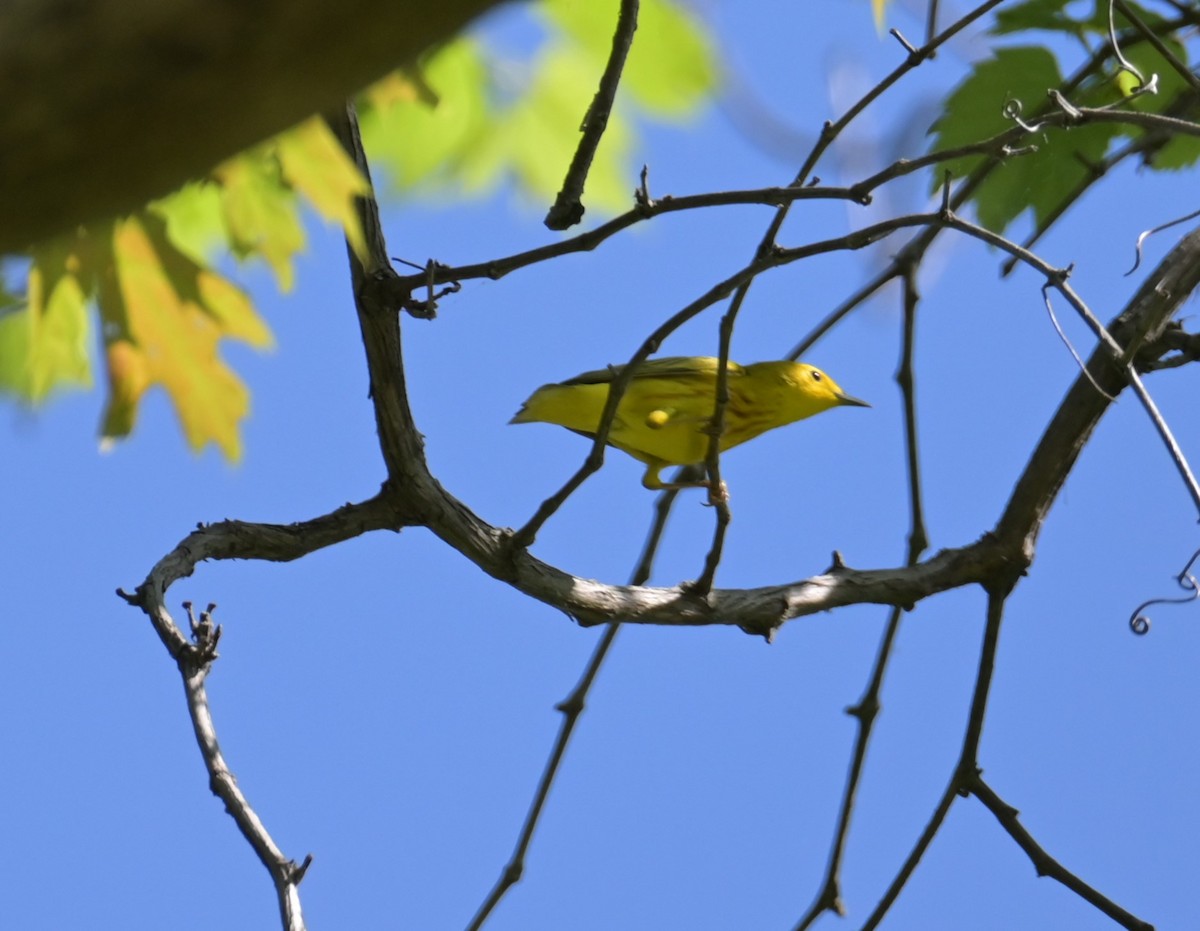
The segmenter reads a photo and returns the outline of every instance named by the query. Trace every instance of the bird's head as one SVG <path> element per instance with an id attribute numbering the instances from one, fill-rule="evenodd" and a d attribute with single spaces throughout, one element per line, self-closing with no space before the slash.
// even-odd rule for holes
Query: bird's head
<path id="1" fill-rule="evenodd" d="M 797 418 L 806 417 L 839 406 L 850 406 L 869 407 L 868 403 L 845 393 L 837 383 L 820 369 L 808 364 L 785 361 L 758 364 L 774 371 L 769 372 L 785 386 L 785 402 Z"/>

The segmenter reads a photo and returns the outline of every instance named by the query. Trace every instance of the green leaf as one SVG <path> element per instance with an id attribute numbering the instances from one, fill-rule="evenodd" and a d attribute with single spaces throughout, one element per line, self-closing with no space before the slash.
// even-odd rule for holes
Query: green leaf
<path id="1" fill-rule="evenodd" d="M 1014 6 L 1006 6 L 998 11 L 990 32 L 995 35 L 1038 30 L 1063 32 L 1082 38 L 1090 34 L 1108 36 L 1108 0 L 1098 0 L 1086 18 L 1071 17 L 1066 10 L 1076 0 L 1028 0 Z M 1160 24 L 1164 21 L 1162 16 L 1137 4 L 1131 0 L 1126 1 L 1144 23 L 1152 26 Z M 1124 18 L 1118 18 L 1118 29 L 1124 25 Z"/>
<path id="2" fill-rule="evenodd" d="M 1061 78 L 1055 57 L 1041 46 L 998 49 L 993 57 L 977 63 L 973 71 L 946 99 L 943 115 L 934 123 L 933 151 L 950 149 L 986 139 L 1012 127 L 1013 123 L 1005 114 L 1005 107 L 1014 102 L 1021 107 L 1025 119 L 1031 119 L 1046 97 L 1047 90 L 1061 84 Z M 956 177 L 965 175 L 982 162 L 984 156 L 971 156 L 946 163 Z"/>
<path id="3" fill-rule="evenodd" d="M 1114 74 L 1108 73 L 1094 76 L 1084 83 L 1076 97 L 1086 106 L 1103 106 L 1121 102 L 1127 107 L 1144 112 L 1158 113 L 1193 121 L 1200 115 L 1200 109 L 1190 85 L 1159 52 L 1147 43 L 1132 43 L 1123 49 L 1123 54 L 1142 74 L 1148 82 L 1154 74 L 1158 76 L 1157 94 L 1141 94 L 1131 97 L 1139 82 L 1133 73 L 1122 68 Z M 1167 139 L 1152 146 L 1146 151 L 1145 164 L 1155 170 L 1178 170 L 1196 163 L 1200 156 L 1200 138 L 1177 133 L 1173 138 Z M 1157 132 L 1134 126 L 1115 126 L 1115 134 L 1137 140 L 1144 137 L 1155 140 Z M 1187 49 L 1171 38 L 1163 38 L 1164 45 L 1181 61 L 1187 61 Z"/>
<path id="4" fill-rule="evenodd" d="M 1063 130 L 1049 129 L 1021 144 L 1037 144 L 1038 152 L 1011 157 L 992 170 L 973 196 L 980 223 L 1000 232 L 1027 209 L 1032 209 L 1038 222 L 1047 219 L 1066 204 L 1091 175 L 1089 166 L 1100 162 L 1117 130 L 1109 124 L 1098 124 Z M 935 151 L 984 140 L 1014 125 L 1004 115 L 1004 106 L 1019 103 L 1027 121 L 1034 122 L 1049 89 L 1059 86 L 1061 79 L 1054 56 L 1041 47 L 1019 47 L 998 50 L 993 57 L 978 64 L 970 76 L 949 96 L 943 117 L 936 124 Z M 963 177 L 982 165 L 985 156 L 973 156 L 954 160 L 946 165 L 955 177 Z M 941 185 L 941 172 L 936 172 L 933 187 Z"/>
<path id="5" fill-rule="evenodd" d="M 1095 0 L 1091 17 L 1086 22 L 1091 29 L 1098 34 L 1103 35 L 1107 40 L 1109 25 L 1109 14 L 1110 0 Z M 1152 28 L 1163 25 L 1167 21 L 1164 16 L 1132 0 L 1125 0 L 1128 6 L 1144 24 Z M 1120 10 L 1116 10 L 1116 25 L 1118 30 L 1127 29 L 1131 30 L 1130 35 L 1133 36 L 1134 25 L 1124 17 Z"/>
<path id="6" fill-rule="evenodd" d="M 229 246 L 229 237 L 222 218 L 219 188 L 207 181 L 190 182 L 177 191 L 149 205 L 148 209 L 165 219 L 172 242 L 199 263 Z"/>
<path id="7" fill-rule="evenodd" d="M 419 81 L 402 73 L 393 74 L 367 91 L 368 106 L 359 114 L 364 143 L 372 158 L 383 159 L 393 183 L 404 190 L 430 180 L 451 182 L 465 154 L 477 146 L 488 125 L 486 85 L 487 71 L 480 47 L 471 39 L 458 39 L 441 48 L 424 63 Z"/>
<path id="8" fill-rule="evenodd" d="M 1001 8 L 997 13 L 991 30 L 992 34 L 998 35 L 1035 30 L 1061 31 L 1081 36 L 1086 30 L 1085 24 L 1070 17 L 1065 13 L 1065 8 L 1075 0 L 1027 0 L 1027 2 Z"/>
<path id="9" fill-rule="evenodd" d="M 90 331 L 85 291 L 76 273 L 78 265 L 74 260 L 70 239 L 60 239 L 43 244 L 33 252 L 27 287 L 27 300 L 23 303 L 5 292 L 0 307 L 0 388 L 33 403 L 41 402 L 55 389 L 63 387 L 90 387 L 92 380 L 88 348 Z"/>
<path id="10" fill-rule="evenodd" d="M 1200 137 L 1180 135 L 1173 139 L 1156 152 L 1151 155 L 1148 162 L 1149 166 L 1157 170 L 1175 171 L 1190 167 L 1200 161 Z"/>
<path id="11" fill-rule="evenodd" d="M 271 268 L 281 291 L 290 291 L 294 278 L 292 258 L 305 247 L 306 239 L 295 195 L 285 184 L 279 160 L 269 147 L 259 147 L 220 164 L 213 172 L 219 187 L 220 210 L 231 250 L 240 259 L 261 255 Z"/>
<path id="12" fill-rule="evenodd" d="M 196 263 L 171 242 L 162 219 L 150 212 L 113 223 L 109 236 L 98 242 L 95 251 L 98 267 L 111 270 L 100 277 L 98 300 L 104 328 L 110 391 L 101 432 L 107 442 L 131 433 L 142 394 L 153 385 L 160 385 L 168 392 L 192 449 L 199 450 L 212 441 L 231 461 L 240 458 L 239 424 L 249 411 L 249 397 L 245 386 L 217 355 L 219 340 L 230 336 L 263 348 L 271 344 L 271 336 L 242 291 L 210 269 Z"/>

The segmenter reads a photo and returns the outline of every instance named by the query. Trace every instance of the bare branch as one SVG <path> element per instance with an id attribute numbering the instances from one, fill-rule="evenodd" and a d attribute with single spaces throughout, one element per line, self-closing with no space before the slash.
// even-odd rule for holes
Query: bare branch
<path id="1" fill-rule="evenodd" d="M 1019 812 L 1001 799 L 983 779 L 979 773 L 974 773 L 964 788 L 979 799 L 1006 831 L 1029 857 L 1039 877 L 1046 876 L 1056 880 L 1129 931 L 1154 931 L 1153 926 L 1128 912 L 1079 878 L 1046 852 L 1019 821 Z"/>
<path id="2" fill-rule="evenodd" d="M 1030 551 L 1042 521 L 1063 482 L 1110 402 L 1095 391 L 1090 380 L 1082 375 L 1076 379 L 1029 460 L 995 530 L 1000 537 L 1027 536 L 1026 548 Z M 1162 330 L 1178 308 L 1200 284 L 1200 232 L 1194 232 L 1185 237 L 1146 279 L 1125 309 L 1107 328 L 1114 342 L 1135 349 Z M 1086 367 L 1091 376 L 1110 396 L 1119 393 L 1127 382 L 1127 367 L 1115 360 L 1109 346 L 1099 346 L 1093 353 Z"/>
<path id="3" fill-rule="evenodd" d="M 433 285 L 474 279 L 497 280 L 519 269 L 564 255 L 591 251 L 614 235 L 644 220 L 669 213 L 720 206 L 759 204 L 776 207 L 802 200 L 845 200 L 862 204 L 870 203 L 869 194 L 855 189 L 815 186 L 811 187 L 776 187 L 664 197 L 651 199 L 639 191 L 633 208 L 595 228 L 564 240 L 509 256 L 478 263 L 459 266 L 438 265 L 430 276 L 425 273 L 397 277 L 388 292 L 394 306 L 399 307 L 410 292 Z"/>
<path id="4" fill-rule="evenodd" d="M 512 857 L 502 870 L 501 875 L 467 927 L 467 931 L 478 931 L 509 889 L 518 882 L 523 874 L 525 857 L 575 726 L 585 707 L 586 698 L 620 628 L 620 623 L 611 623 L 601 637 L 579 681 L 570 694 L 555 707 L 564 715 L 559 731 L 540 779 L 534 798 L 521 829 Z"/>
<path id="5" fill-rule="evenodd" d="M 525 857 L 576 724 L 585 707 L 587 697 L 620 629 L 620 622 L 614 622 L 608 625 L 596 646 L 575 688 L 556 708 L 564 715 L 559 732 L 552 747 L 530 807 L 519 833 L 513 855 L 502 870 L 501 875 L 472 920 L 467 931 L 477 931 L 510 888 L 518 882 L 523 874 Z M 642 585 L 649 579 L 656 554 L 673 504 L 679 491 L 673 488 L 659 495 L 655 507 L 655 515 L 647 540 L 631 577 L 630 585 Z"/>
<path id="6" fill-rule="evenodd" d="M 952 777 L 934 809 L 929 821 L 883 896 L 863 926 L 864 931 L 877 927 L 905 885 L 939 830 L 952 804 L 978 772 L 978 748 L 989 691 L 1005 600 L 1017 578 L 1013 575 L 1006 578 L 998 577 L 988 587 L 987 616 L 975 685 L 961 754 Z"/>
<path id="7" fill-rule="evenodd" d="M 566 175 L 562 188 L 544 220 L 545 225 L 552 230 L 564 230 L 580 222 L 585 212 L 581 200 L 588 172 L 606 127 L 615 98 L 621 75 L 637 26 L 639 0 L 621 0 L 618 20 L 609 57 L 597 91 L 582 122 L 582 136 Z"/>
<path id="8" fill-rule="evenodd" d="M 846 711 L 856 719 L 858 728 L 825 876 L 815 900 L 795 927 L 795 931 L 806 931 L 826 910 L 842 915 L 839 875 L 855 802 L 875 721 L 881 708 L 880 698 L 885 674 L 903 613 L 897 606 L 890 611 L 868 685 L 861 699 Z M 913 268 L 904 275 L 903 339 L 900 364 L 896 377 L 904 398 L 906 454 L 910 493 L 910 528 L 906 565 L 913 566 L 928 545 L 923 516 L 917 436 L 913 359 L 915 347 L 915 317 L 919 300 Z"/>

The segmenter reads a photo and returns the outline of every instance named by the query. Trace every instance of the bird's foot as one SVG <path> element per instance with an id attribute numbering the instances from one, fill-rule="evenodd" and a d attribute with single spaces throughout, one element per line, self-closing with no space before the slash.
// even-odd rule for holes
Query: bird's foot
<path id="1" fill-rule="evenodd" d="M 722 479 L 715 487 L 707 483 L 708 495 L 705 505 L 711 507 L 727 504 L 730 498 L 729 492 L 726 484 Z"/>

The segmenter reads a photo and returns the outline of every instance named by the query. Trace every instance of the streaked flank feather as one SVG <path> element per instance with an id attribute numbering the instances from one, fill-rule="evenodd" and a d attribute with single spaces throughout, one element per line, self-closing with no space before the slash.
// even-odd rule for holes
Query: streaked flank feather
<path id="1" fill-rule="evenodd" d="M 710 438 L 707 429 L 714 408 L 718 360 L 711 357 L 669 357 L 640 363 L 621 400 L 607 442 L 647 465 L 642 484 L 653 490 L 675 487 L 663 482 L 658 473 L 667 465 L 689 465 L 704 462 Z M 870 406 L 844 393 L 832 379 L 811 365 L 786 361 L 769 361 L 742 366 L 732 362 L 728 364 L 729 399 L 719 448 L 724 452 L 765 432 L 838 406 Z M 624 367 L 616 366 L 587 372 L 563 382 L 545 385 L 535 391 L 512 419 L 511 423 L 543 422 L 559 425 L 588 436 L 595 436 L 611 384 Z"/>

